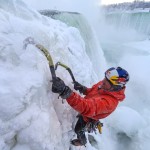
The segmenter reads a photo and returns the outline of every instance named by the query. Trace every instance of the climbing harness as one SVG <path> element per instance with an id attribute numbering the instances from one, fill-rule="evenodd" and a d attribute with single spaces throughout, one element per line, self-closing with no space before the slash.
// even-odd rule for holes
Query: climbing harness
<path id="1" fill-rule="evenodd" d="M 93 121 L 88 122 L 85 127 L 84 130 L 88 132 L 89 133 L 95 132 L 96 135 L 96 129 L 98 129 L 99 133 L 102 134 L 102 131 L 103 123 L 99 122 L 101 121 L 97 121 L 93 120 L 95 121 L 91 120 Z"/>

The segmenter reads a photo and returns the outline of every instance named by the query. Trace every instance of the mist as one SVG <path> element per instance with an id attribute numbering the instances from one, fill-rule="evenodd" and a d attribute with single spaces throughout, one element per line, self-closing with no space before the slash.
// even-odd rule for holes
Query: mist
<path id="1" fill-rule="evenodd" d="M 41 0 L 43 1 L 35 0 L 23 0 L 28 6 L 33 8 L 37 10 L 49 9 L 54 10 L 64 11 L 77 12 L 83 14 L 90 23 L 91 24 L 95 27 L 99 21 L 100 11 L 100 4 L 101 0 Z"/>

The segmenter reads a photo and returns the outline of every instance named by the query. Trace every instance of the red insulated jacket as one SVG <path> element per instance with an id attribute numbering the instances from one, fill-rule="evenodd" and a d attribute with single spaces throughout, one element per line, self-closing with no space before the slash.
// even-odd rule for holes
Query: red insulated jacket
<path id="1" fill-rule="evenodd" d="M 100 88 L 102 81 L 100 81 L 91 88 L 88 88 L 85 94 L 86 95 L 84 98 L 82 97 L 78 94 L 74 92 L 72 93 L 70 97 L 66 99 L 69 105 L 81 114 L 86 122 L 90 119 L 98 120 L 106 117 L 112 113 L 116 108 L 120 100 L 122 102 L 125 97 L 124 93 L 125 89 L 125 88 L 119 91 L 106 91 Z"/>

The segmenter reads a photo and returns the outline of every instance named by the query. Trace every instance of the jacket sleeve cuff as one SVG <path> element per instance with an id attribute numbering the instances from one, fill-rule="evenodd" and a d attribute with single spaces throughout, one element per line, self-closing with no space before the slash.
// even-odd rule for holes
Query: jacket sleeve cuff
<path id="1" fill-rule="evenodd" d="M 75 93 L 76 92 L 72 92 L 70 96 L 66 99 L 68 101 L 72 101 L 73 97 L 74 99 Z"/>
<path id="2" fill-rule="evenodd" d="M 87 95 L 88 94 L 91 89 L 92 88 L 86 88 L 85 92 L 82 94 Z"/>

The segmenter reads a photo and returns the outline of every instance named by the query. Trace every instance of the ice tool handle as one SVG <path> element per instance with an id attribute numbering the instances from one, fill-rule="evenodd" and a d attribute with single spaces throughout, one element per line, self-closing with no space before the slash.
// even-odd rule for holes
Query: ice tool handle
<path id="1" fill-rule="evenodd" d="M 56 79 L 56 75 L 53 62 L 52 58 L 50 54 L 46 48 L 42 45 L 35 42 L 33 38 L 29 37 L 30 38 L 26 38 L 24 41 L 24 48 L 26 48 L 28 44 L 36 45 L 34 46 L 36 47 L 40 50 L 41 50 L 43 54 L 44 54 L 47 59 L 48 60 L 51 73 L 52 77 L 52 80 L 55 80 Z"/>
<path id="2" fill-rule="evenodd" d="M 43 52 L 47 59 L 48 60 L 51 73 L 52 77 L 52 80 L 56 79 L 56 75 L 53 62 L 52 58 L 50 54 L 47 49 L 42 46 L 43 45 L 38 44 L 34 45 Z"/>
<path id="3" fill-rule="evenodd" d="M 69 73 L 73 81 L 74 84 L 76 81 L 72 72 L 70 68 L 62 63 L 61 62 L 57 62 L 55 65 L 55 70 L 57 70 L 58 65 L 62 66 L 62 67 L 66 68 L 66 69 Z"/>

